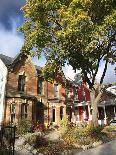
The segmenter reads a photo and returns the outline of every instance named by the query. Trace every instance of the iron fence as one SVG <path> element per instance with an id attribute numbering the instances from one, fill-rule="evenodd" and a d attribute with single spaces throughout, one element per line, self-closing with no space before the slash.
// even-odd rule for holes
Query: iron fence
<path id="1" fill-rule="evenodd" d="M 16 127 L 14 126 L 10 126 L 12 125 L 6 126 L 2 125 L 1 127 L 0 125 L 0 155 L 14 155 L 15 141 L 15 133 Z"/>

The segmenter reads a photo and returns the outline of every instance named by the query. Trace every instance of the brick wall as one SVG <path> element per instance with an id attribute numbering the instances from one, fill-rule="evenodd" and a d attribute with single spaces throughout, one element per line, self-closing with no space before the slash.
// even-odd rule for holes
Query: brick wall
<path id="1" fill-rule="evenodd" d="M 17 62 L 9 73 L 8 75 L 7 88 L 7 93 L 19 93 L 18 90 L 18 79 L 19 75 L 23 75 L 21 74 L 25 73 L 26 79 L 25 88 L 25 92 L 26 94 L 35 95 L 37 94 L 37 82 L 36 71 L 30 59 L 30 57 L 24 56 L 22 56 L 20 61 Z"/>
<path id="2" fill-rule="evenodd" d="M 65 100 L 64 93 L 65 95 L 65 88 L 62 87 L 62 85 L 58 84 L 58 99 L 57 97 L 58 102 L 57 103 L 54 97 L 54 83 L 52 83 L 48 82 L 48 89 L 47 86 L 47 82 L 45 81 L 43 81 L 43 85 L 42 83 L 43 89 L 42 94 L 40 95 L 37 94 L 37 81 L 38 81 L 36 69 L 31 60 L 31 58 L 24 55 L 21 55 L 19 58 L 14 61 L 16 63 L 13 63 L 11 68 L 8 74 L 7 85 L 6 104 L 6 111 L 5 116 L 6 122 L 9 122 L 10 120 L 11 115 L 10 110 L 10 104 L 11 106 L 12 102 L 15 102 L 16 106 L 16 116 L 15 123 L 19 123 L 18 122 L 21 118 L 21 104 L 24 102 L 25 98 L 27 103 L 28 103 L 28 119 L 36 121 L 40 121 L 37 119 L 43 119 L 44 116 L 44 122 L 47 122 L 48 120 L 48 104 L 47 99 L 48 101 L 50 97 L 51 98 L 53 99 L 51 103 L 51 101 L 49 101 L 49 116 L 51 122 L 52 120 L 52 110 L 54 106 L 56 110 L 56 121 L 57 123 L 60 119 L 60 108 L 61 106 L 64 107 L 64 116 L 66 112 L 66 105 L 64 104 Z M 18 79 L 19 75 L 23 75 L 25 72 L 26 79 L 25 84 L 25 88 L 24 93 L 19 92 L 18 89 Z M 31 98 L 27 98 L 26 96 L 32 96 L 36 97 L 37 100 L 36 101 Z M 48 90 L 48 100 L 47 98 L 47 89 Z M 24 94 L 24 96 L 22 99 L 22 95 Z M 43 113 L 42 111 L 43 109 Z"/>
<path id="3" fill-rule="evenodd" d="M 20 57 L 19 61 L 16 62 L 13 67 L 12 66 L 8 74 L 8 76 L 6 90 L 6 107 L 5 118 L 5 122 L 7 122 L 7 124 L 10 120 L 11 119 L 10 106 L 13 102 L 16 104 L 16 114 L 15 123 L 17 124 L 18 122 L 21 118 L 21 104 L 24 103 L 25 98 L 27 103 L 28 105 L 28 109 L 27 107 L 28 112 L 27 117 L 28 119 L 32 120 L 32 112 L 33 108 L 32 107 L 34 103 L 35 102 L 31 99 L 27 99 L 27 97 L 24 97 L 24 99 L 21 98 L 21 95 L 24 95 L 22 94 L 29 96 L 30 95 L 36 96 L 37 94 L 37 81 L 36 70 L 30 58 L 24 55 Z M 24 94 L 23 92 L 21 93 L 18 91 L 18 79 L 19 75 L 25 74 L 26 78 L 25 83 L 25 87 Z"/>

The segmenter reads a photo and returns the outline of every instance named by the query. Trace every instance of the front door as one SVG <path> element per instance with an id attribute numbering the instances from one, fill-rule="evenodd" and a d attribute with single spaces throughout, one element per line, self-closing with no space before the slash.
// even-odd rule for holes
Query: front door
<path id="1" fill-rule="evenodd" d="M 52 109 L 52 121 L 55 122 L 56 120 L 56 109 Z"/>

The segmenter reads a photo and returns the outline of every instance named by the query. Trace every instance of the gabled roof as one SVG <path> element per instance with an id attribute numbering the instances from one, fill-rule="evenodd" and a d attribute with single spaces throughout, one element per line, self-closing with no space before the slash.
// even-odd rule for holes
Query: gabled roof
<path id="1" fill-rule="evenodd" d="M 6 66 L 10 66 L 8 65 L 12 64 L 13 60 L 15 59 L 8 56 L 1 54 L 0 53 L 0 58 L 4 63 Z"/>
<path id="2" fill-rule="evenodd" d="M 111 86 L 107 88 L 107 91 L 115 95 L 116 97 L 116 85 L 112 86 Z"/>
<path id="3" fill-rule="evenodd" d="M 7 67 L 12 65 L 16 63 L 18 60 L 19 58 L 20 60 L 20 56 L 24 53 L 19 53 L 19 54 L 15 56 L 15 58 L 10 57 L 2 54 L 0 54 L 0 58 Z M 39 71 L 43 70 L 42 69 L 42 67 L 35 65 L 35 69 Z"/>

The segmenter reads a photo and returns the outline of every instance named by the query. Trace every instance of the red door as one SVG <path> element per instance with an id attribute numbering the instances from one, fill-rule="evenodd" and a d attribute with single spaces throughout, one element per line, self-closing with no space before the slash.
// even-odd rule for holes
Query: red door
<path id="1" fill-rule="evenodd" d="M 83 107 L 81 106 L 79 106 L 79 118 L 81 122 L 83 119 Z"/>

